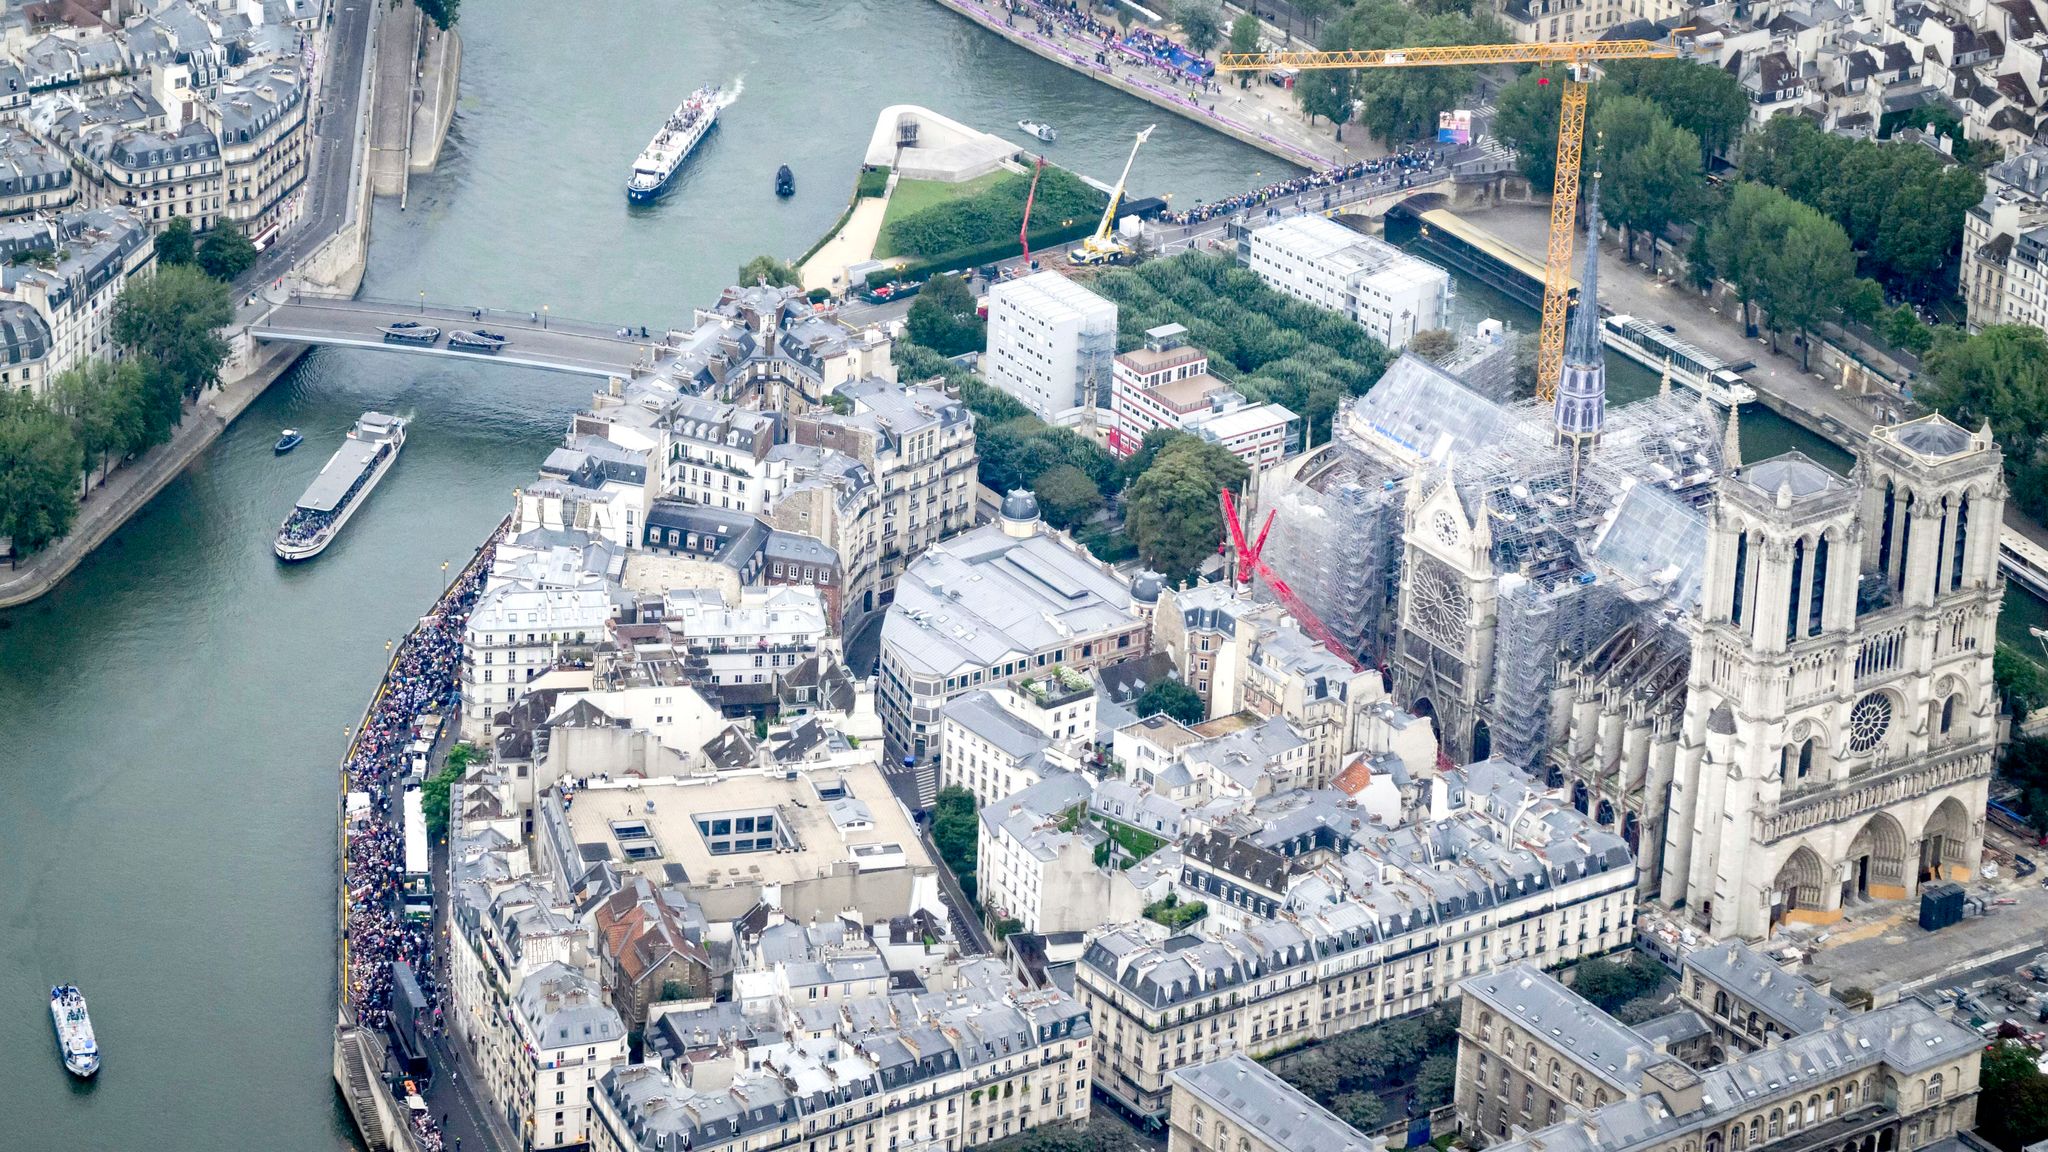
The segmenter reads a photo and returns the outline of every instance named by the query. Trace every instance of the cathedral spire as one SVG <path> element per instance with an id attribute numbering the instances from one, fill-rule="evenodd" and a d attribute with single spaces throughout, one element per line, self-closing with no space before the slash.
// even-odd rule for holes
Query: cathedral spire
<path id="1" fill-rule="evenodd" d="M 1739 424 L 1739 405 L 1731 405 L 1725 429 L 1723 443 L 1724 473 L 1731 473 L 1740 468 L 1742 463 Z"/>
<path id="2" fill-rule="evenodd" d="M 1571 444 L 1575 456 L 1598 441 L 1604 424 L 1605 396 L 1605 372 L 1598 298 L 1598 173 L 1594 173 L 1587 198 L 1588 219 L 1585 261 L 1577 307 L 1569 326 L 1565 355 L 1554 403 L 1554 423 L 1557 444 Z"/>

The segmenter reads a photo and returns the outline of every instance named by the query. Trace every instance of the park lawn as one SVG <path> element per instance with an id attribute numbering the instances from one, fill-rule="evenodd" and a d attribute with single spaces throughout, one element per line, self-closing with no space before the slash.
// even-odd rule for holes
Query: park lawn
<path id="1" fill-rule="evenodd" d="M 957 183 L 926 180 L 899 179 L 889 198 L 874 256 L 881 259 L 902 255 L 933 255 L 918 253 L 899 253 L 892 249 L 889 227 L 891 222 L 907 217 L 925 209 L 957 199 L 970 198 L 1010 181 L 1024 181 L 1026 177 L 1003 168 L 971 180 Z"/>

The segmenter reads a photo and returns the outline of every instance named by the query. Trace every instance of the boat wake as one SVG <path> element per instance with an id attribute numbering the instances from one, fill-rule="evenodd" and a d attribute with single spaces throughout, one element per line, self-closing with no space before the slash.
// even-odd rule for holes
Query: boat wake
<path id="1" fill-rule="evenodd" d="M 744 74 L 739 74 L 735 79 L 732 85 L 724 91 L 717 103 L 721 110 L 734 104 L 743 92 L 744 88 Z"/>

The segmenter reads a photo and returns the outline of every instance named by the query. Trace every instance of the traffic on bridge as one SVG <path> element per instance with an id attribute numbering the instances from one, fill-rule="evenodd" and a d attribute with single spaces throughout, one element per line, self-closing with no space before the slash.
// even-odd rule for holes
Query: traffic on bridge
<path id="1" fill-rule="evenodd" d="M 530 368 L 597 377 L 625 376 L 651 367 L 668 332 L 643 328 L 612 327 L 552 316 L 545 308 L 533 312 L 382 300 L 326 298 L 293 294 L 274 304 L 251 324 L 249 332 L 258 341 L 356 347 L 453 358 L 484 359 Z"/>

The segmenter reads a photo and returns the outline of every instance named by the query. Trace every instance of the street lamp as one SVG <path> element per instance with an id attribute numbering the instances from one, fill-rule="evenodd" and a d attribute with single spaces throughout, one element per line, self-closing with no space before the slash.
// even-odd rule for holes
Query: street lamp
<path id="1" fill-rule="evenodd" d="M 421 314 L 424 314 L 424 302 L 426 294 L 424 290 L 420 290 L 419 294 L 420 306 L 420 310 Z"/>
<path id="2" fill-rule="evenodd" d="M 548 318 L 549 306 L 544 303 L 542 310 L 542 320 L 544 331 L 548 326 Z"/>

